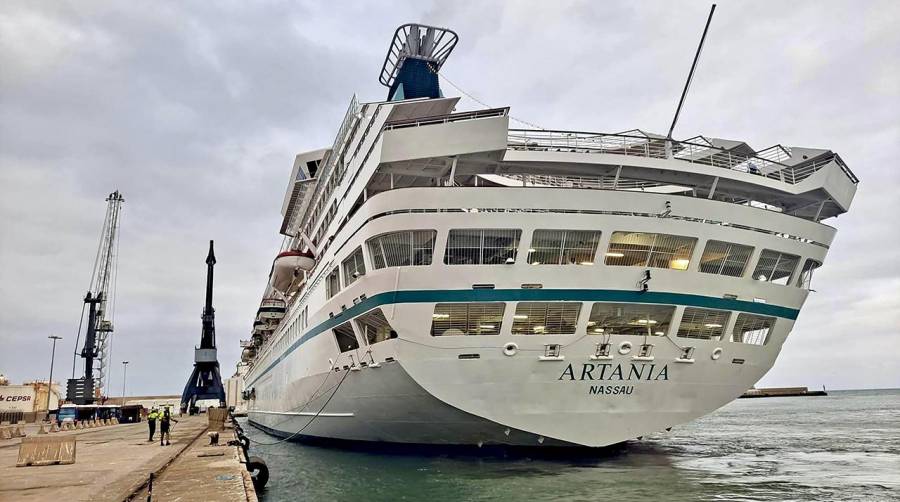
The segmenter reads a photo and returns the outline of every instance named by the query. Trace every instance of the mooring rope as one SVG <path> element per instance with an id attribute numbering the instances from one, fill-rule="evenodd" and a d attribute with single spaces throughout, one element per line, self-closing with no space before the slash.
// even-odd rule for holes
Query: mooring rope
<path id="1" fill-rule="evenodd" d="M 347 369 L 340 381 L 333 388 L 334 390 L 322 406 L 310 420 L 299 430 L 289 436 L 277 441 L 269 443 L 257 441 L 247 436 L 249 441 L 259 446 L 270 446 L 279 444 L 288 441 L 300 434 L 314 422 L 316 418 L 318 418 L 322 412 L 336 394 L 342 384 L 351 371 Z M 303 408 L 317 398 L 314 393 L 314 397 L 312 398 L 299 408 Z M 289 419 L 285 420 L 276 425 L 283 423 Z M 322 382 L 327 381 L 327 376 Z M 328 372 L 330 374 L 333 369 Z"/>

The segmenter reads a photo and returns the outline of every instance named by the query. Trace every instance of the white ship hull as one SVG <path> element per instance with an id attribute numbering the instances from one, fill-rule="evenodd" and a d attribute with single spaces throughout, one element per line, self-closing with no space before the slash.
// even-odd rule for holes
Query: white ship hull
<path id="1" fill-rule="evenodd" d="M 726 278 L 680 270 L 653 270 L 652 288 L 643 294 L 635 287 L 641 271 L 628 267 L 544 267 L 525 264 L 478 266 L 444 265 L 436 258 L 430 267 L 397 267 L 371 271 L 310 314 L 307 334 L 286 338 L 279 357 L 253 369 L 246 384 L 257 392 L 249 412 L 250 421 L 282 436 L 432 444 L 480 444 L 605 446 L 672 427 L 704 415 L 733 400 L 759 380 L 771 367 L 808 291 L 756 281 Z M 601 336 L 587 335 L 587 311 L 592 302 L 631 301 L 704 307 L 725 305 L 737 312 L 746 311 L 780 316 L 765 345 L 659 336 L 610 335 L 610 359 L 592 359 Z M 521 301 L 525 300 L 584 301 L 577 335 L 514 336 L 505 330 L 496 336 L 431 336 L 429 332 L 435 303 L 443 301 Z M 395 229 L 432 227 L 441 235 L 457 227 L 583 228 L 647 230 L 660 226 L 659 218 L 587 214 L 398 214 L 370 221 L 342 247 L 350 250 L 370 237 Z M 440 203 L 429 196 L 429 189 L 402 189 L 370 199 L 368 208 L 373 215 L 416 206 L 517 207 L 530 189 L 443 189 Z M 627 206 L 640 213 L 643 205 L 658 206 L 665 195 L 610 193 L 600 199 L 589 191 L 542 189 L 541 204 L 559 209 L 576 208 L 598 212 Z M 399 337 L 338 354 L 331 328 L 374 308 L 381 308 Z M 718 238 L 742 231 L 702 222 L 666 221 L 667 231 Z M 542 359 L 547 343 L 560 343 L 562 360 Z M 741 238 L 765 248 L 767 240 L 786 241 L 782 237 L 760 234 Z M 652 360 L 635 359 L 639 344 L 653 343 Z M 681 361 L 683 346 L 694 346 L 693 362 Z M 782 246 L 811 249 L 810 244 L 778 242 Z M 503 353 L 507 343 L 518 345 L 515 356 Z M 706 201 L 684 201 L 683 213 L 691 202 L 701 210 Z M 504 324 L 511 324 L 514 310 L 507 307 Z M 623 341 L 633 346 L 628 354 L 619 353 Z M 492 284 L 495 289 L 472 289 L 472 284 Z M 761 216 L 789 222 L 786 216 L 774 214 Z M 521 289 L 525 283 L 541 284 L 541 289 Z M 332 398 L 329 391 L 344 379 Z M 439 242 L 433 254 L 444 255 Z M 814 249 L 820 259 L 826 249 Z M 722 299 L 729 293 L 740 299 Z"/>

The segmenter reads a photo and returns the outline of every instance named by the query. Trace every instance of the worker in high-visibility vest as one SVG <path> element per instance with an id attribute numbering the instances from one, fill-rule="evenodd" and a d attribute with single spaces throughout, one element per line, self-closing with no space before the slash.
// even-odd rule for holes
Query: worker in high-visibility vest
<path id="1" fill-rule="evenodd" d="M 159 410 L 155 407 L 153 407 L 147 416 L 148 423 L 149 429 L 149 442 L 153 442 L 156 428 L 156 421 L 160 418 L 160 414 Z"/>
<path id="2" fill-rule="evenodd" d="M 164 446 L 170 445 L 170 432 L 171 422 L 179 422 L 172 417 L 168 407 L 164 407 L 163 411 L 160 415 L 160 445 Z"/>

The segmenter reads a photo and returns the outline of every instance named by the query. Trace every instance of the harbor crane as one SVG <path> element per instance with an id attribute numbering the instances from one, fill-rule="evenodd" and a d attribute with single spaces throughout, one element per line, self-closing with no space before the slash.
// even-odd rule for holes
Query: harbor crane
<path id="1" fill-rule="evenodd" d="M 92 404 L 101 396 L 108 385 L 115 304 L 115 290 L 117 270 L 118 246 L 118 234 L 121 214 L 124 198 L 119 191 L 114 191 L 105 198 L 107 205 L 106 212 L 96 256 L 89 289 L 84 299 L 84 304 L 88 312 L 83 349 L 78 353 L 78 345 L 81 335 L 85 308 L 83 308 L 75 345 L 72 375 L 67 384 L 67 401 L 77 404 Z M 79 355 L 84 361 L 84 372 L 82 377 L 75 379 L 75 367 Z M 97 364 L 96 373 L 94 367 L 95 360 Z"/>

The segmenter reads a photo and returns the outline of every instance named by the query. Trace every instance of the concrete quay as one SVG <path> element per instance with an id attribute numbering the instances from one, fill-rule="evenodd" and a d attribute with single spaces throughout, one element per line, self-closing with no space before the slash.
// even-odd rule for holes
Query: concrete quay
<path id="1" fill-rule="evenodd" d="M 146 423 L 113 425 L 92 429 L 58 432 L 50 435 L 77 435 L 76 460 L 74 464 L 24 467 L 15 467 L 20 439 L 0 440 L 0 500 L 33 501 L 108 501 L 147 500 L 147 484 L 152 472 L 154 476 L 152 501 L 180 500 L 257 501 L 249 475 L 239 461 L 240 447 L 223 446 L 232 436 L 230 428 L 219 434 L 221 446 L 207 446 L 207 415 L 178 417 L 172 429 L 170 446 L 160 446 L 158 431 L 155 442 L 148 442 L 148 428 Z"/>

